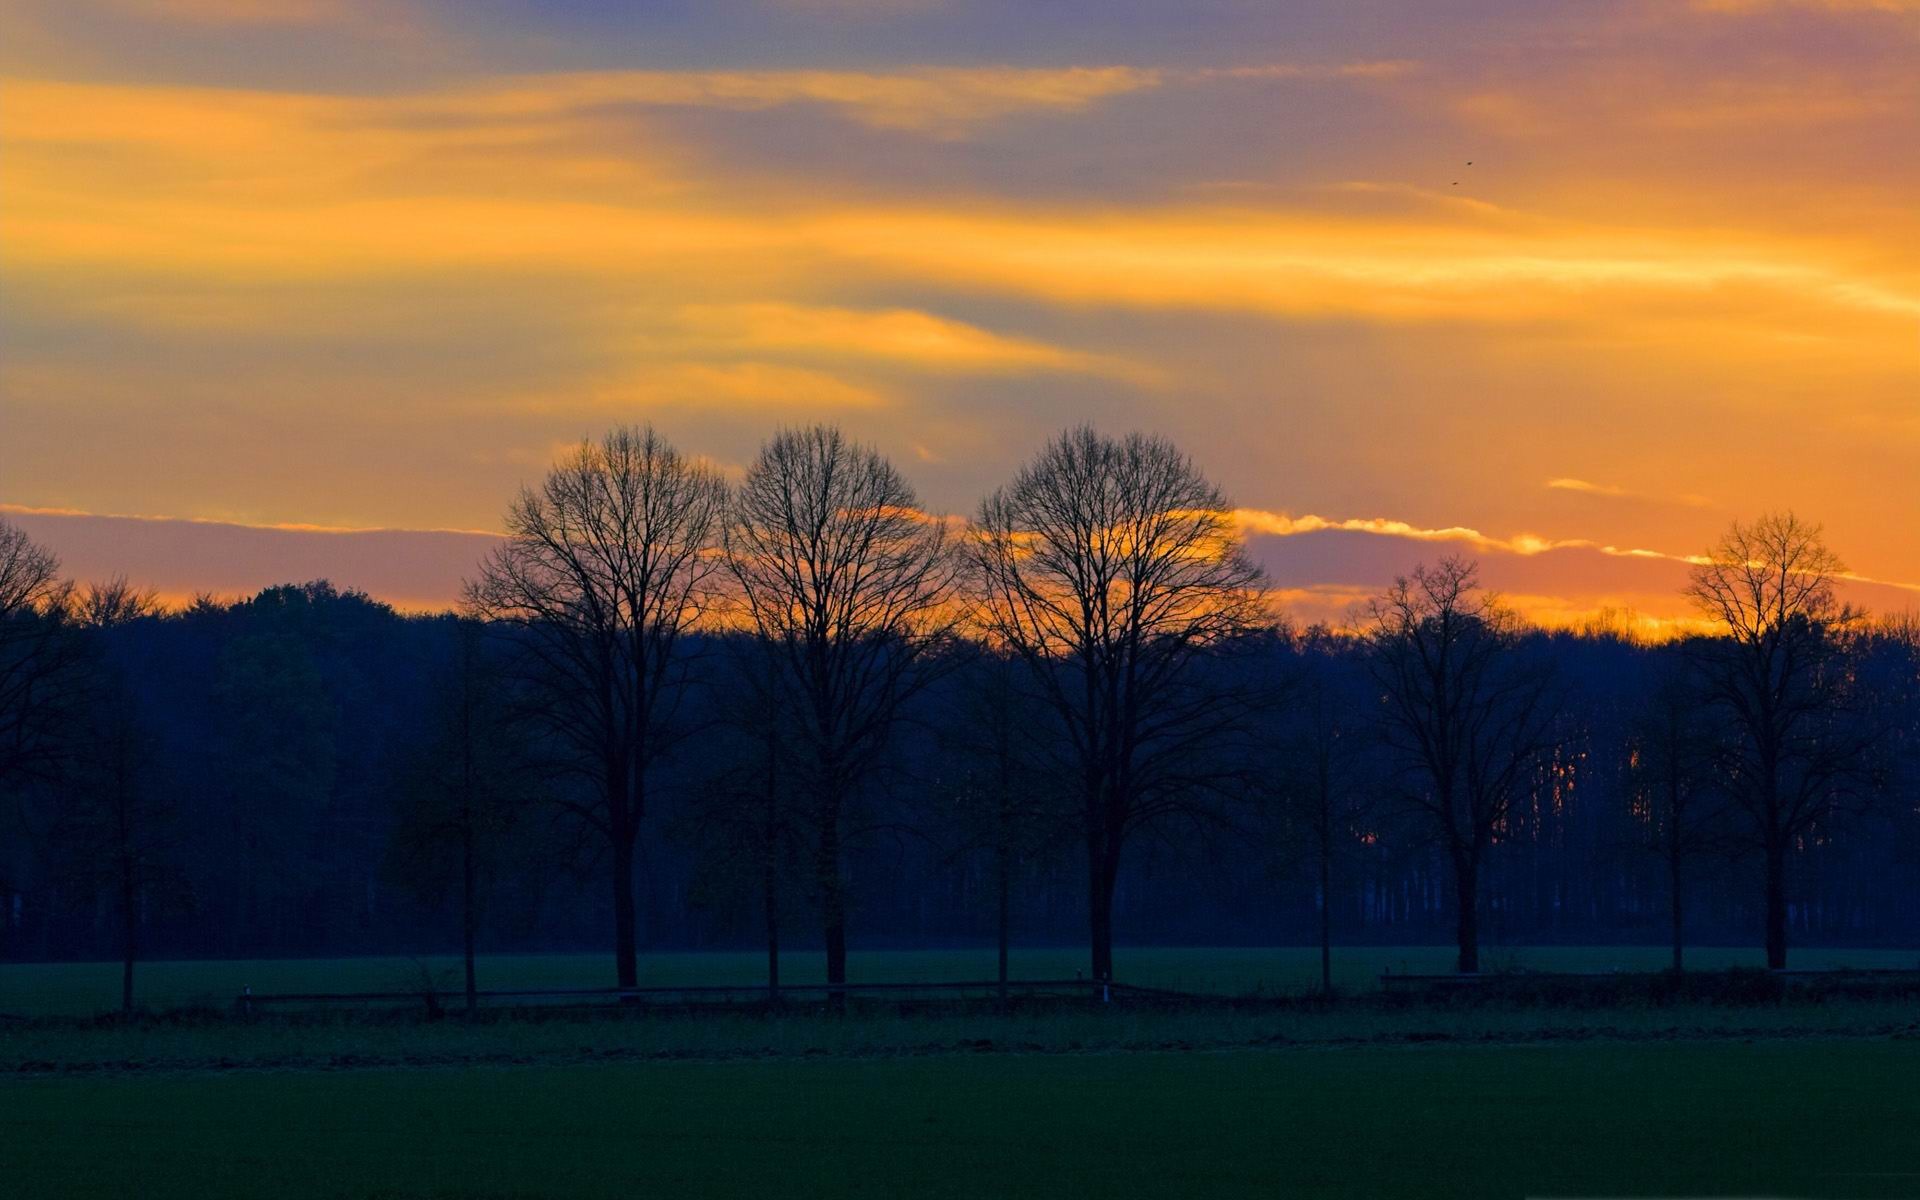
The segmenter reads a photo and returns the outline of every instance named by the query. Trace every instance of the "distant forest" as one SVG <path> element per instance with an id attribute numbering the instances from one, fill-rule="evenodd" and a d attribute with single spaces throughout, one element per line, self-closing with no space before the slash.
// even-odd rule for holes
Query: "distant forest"
<path id="1" fill-rule="evenodd" d="M 1118 944 L 1457 943 L 1468 971 L 1485 943 L 1673 942 L 1764 945 L 1783 964 L 1789 943 L 1880 945 L 1920 941 L 1920 814 L 1911 772 L 1920 738 L 1920 625 L 1852 612 L 1834 591 L 1842 570 L 1813 527 L 1784 514 L 1737 526 L 1693 576 L 1692 599 L 1719 632 L 1653 643 L 1607 626 L 1574 632 L 1529 628 L 1479 589 L 1471 560 L 1442 559 L 1395 583 L 1349 629 L 1297 628 L 1269 608 L 1219 493 L 1166 441 L 1066 432 L 964 524 L 925 517 L 906 482 L 874 451 L 821 427 L 779 433 L 738 483 L 635 428 L 583 445 L 508 510 L 508 541 L 476 574 L 459 613 L 413 616 L 322 580 L 167 611 L 133 587 L 65 582 L 52 553 L 0 522 L 0 957 L 17 960 L 610 949 L 610 975 L 629 985 L 648 950 L 759 947 L 826 956 L 843 978 L 846 948 L 1086 943 L 1093 973 L 1110 973 Z"/>

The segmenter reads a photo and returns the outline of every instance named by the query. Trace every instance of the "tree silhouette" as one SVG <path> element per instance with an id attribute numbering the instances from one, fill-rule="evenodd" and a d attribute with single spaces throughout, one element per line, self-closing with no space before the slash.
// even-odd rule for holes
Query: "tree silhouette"
<path id="1" fill-rule="evenodd" d="M 686 731 L 678 717 L 691 679 L 681 637 L 710 607 L 719 563 L 715 551 L 726 503 L 727 487 L 713 469 L 684 457 L 649 427 L 623 427 L 577 447 L 551 470 L 540 487 L 524 489 L 507 513 L 508 540 L 488 558 L 466 592 L 470 614 L 513 631 L 514 664 L 526 695 L 521 714 L 544 729 L 590 794 L 557 800 L 604 838 L 611 853 L 616 977 L 623 989 L 638 984 L 633 852 L 647 804 L 650 771 Z"/>
<path id="2" fill-rule="evenodd" d="M 157 617 L 160 607 L 155 596 L 117 579 L 81 589 L 73 597 L 72 612 L 86 640 L 86 702 L 83 719 L 77 724 L 73 760 L 63 778 L 52 836 L 70 856 L 66 875 L 85 887 L 103 889 L 110 897 L 121 965 L 121 1011 L 133 1012 L 142 920 L 149 909 L 183 898 L 185 890 L 174 856 L 179 838 L 176 808 L 158 769 L 163 750 L 131 684 L 137 661 L 129 662 L 130 625 Z"/>
<path id="3" fill-rule="evenodd" d="M 1691 575 L 1686 593 L 1703 613 L 1723 628 L 1723 635 L 1691 642 L 1709 703 L 1719 710 L 1732 734 L 1719 748 L 1719 773 L 1735 799 L 1763 861 L 1764 941 L 1769 968 L 1784 968 L 1787 957 L 1787 861 L 1799 841 L 1845 800 L 1863 797 L 1872 782 L 1868 756 L 1877 735 L 1872 724 L 1858 720 L 1845 639 L 1863 615 L 1839 599 L 1835 585 L 1845 566 L 1823 541 L 1820 529 L 1789 513 L 1767 514 L 1749 524 L 1735 523 Z"/>
<path id="4" fill-rule="evenodd" d="M 440 890 L 451 867 L 459 897 L 465 1001 L 469 1013 L 477 1007 L 476 945 L 486 884 L 504 869 L 513 849 L 511 836 L 532 800 L 541 794 L 539 763 L 525 724 L 514 720 L 505 676 L 480 623 L 469 618 L 454 618 L 448 659 L 436 667 L 421 733 L 405 746 L 398 769 L 400 809 L 390 843 L 390 861 L 409 884 L 426 895 Z"/>
<path id="5" fill-rule="evenodd" d="M 1517 794 L 1553 746 L 1556 705 L 1552 664 L 1526 651 L 1515 617 L 1493 597 L 1479 590 L 1477 563 L 1450 556 L 1399 579 L 1370 606 L 1366 636 L 1370 669 L 1384 700 L 1381 728 L 1408 784 L 1401 790 L 1446 855 L 1455 883 L 1457 968 L 1462 974 L 1479 971 L 1480 872 L 1485 855 Z"/>
<path id="6" fill-rule="evenodd" d="M 1113 898 L 1127 838 L 1144 824 L 1190 805 L 1194 791 L 1215 767 L 1209 754 L 1247 711 L 1246 699 L 1205 669 L 1207 658 L 1262 626 L 1268 618 L 1256 590 L 1263 576 L 1244 554 L 1226 499 L 1170 441 L 1138 434 L 1112 439 L 1083 426 L 1063 433 L 982 505 L 972 545 L 978 592 L 975 621 L 988 643 L 1019 657 L 1054 718 L 1062 770 L 1078 796 L 1088 867 L 1089 942 L 1094 978 L 1113 977 Z"/>
<path id="7" fill-rule="evenodd" d="M 1277 715 L 1268 749 L 1268 785 L 1278 802 L 1283 831 L 1289 842 L 1311 860 L 1315 883 L 1322 991 L 1332 992 L 1332 915 L 1335 866 L 1361 835 L 1376 804 L 1380 779 L 1372 761 L 1379 746 L 1364 686 L 1366 679 L 1326 629 L 1315 629 L 1299 639 L 1298 679 L 1290 680 L 1290 701 Z"/>
<path id="8" fill-rule="evenodd" d="M 73 629 L 73 588 L 59 577 L 59 560 L 51 550 L 32 541 L 24 531 L 0 516 L 0 785 L 32 779 L 44 782 L 55 777 L 72 745 L 66 736 L 84 704 L 84 650 Z"/>
<path id="9" fill-rule="evenodd" d="M 810 803 L 806 812 L 814 842 L 814 890 L 822 917 L 828 983 L 846 982 L 846 901 L 843 858 L 846 807 L 884 749 L 903 706 L 931 680 L 953 624 L 954 558 L 944 523 L 922 511 L 915 493 L 886 458 L 829 426 L 782 431 L 763 446 L 737 493 L 726 537 L 727 558 L 749 621 L 769 662 L 770 680 L 790 715 L 796 767 Z"/>
<path id="10" fill-rule="evenodd" d="M 1050 841 L 1061 814 L 1048 802 L 1051 790 L 1044 783 L 1045 754 L 1033 744 L 1044 717 L 1032 696 L 1022 688 L 1025 667 L 1008 653 L 970 643 L 939 721 L 939 740 L 946 753 L 942 785 L 937 790 L 944 805 L 940 814 L 958 858 L 984 852 L 990 861 L 999 997 L 1004 1006 L 1008 996 L 1010 949 L 1013 929 L 1016 875 Z"/>
<path id="11" fill-rule="evenodd" d="M 1686 928 L 1687 870 L 1690 863 L 1715 847 L 1720 805 L 1713 779 L 1715 732 L 1697 680 L 1680 654 L 1664 650 L 1653 669 L 1640 708 L 1627 729 L 1629 798 L 1646 848 L 1658 857 L 1667 875 L 1672 971 L 1683 971 Z"/>

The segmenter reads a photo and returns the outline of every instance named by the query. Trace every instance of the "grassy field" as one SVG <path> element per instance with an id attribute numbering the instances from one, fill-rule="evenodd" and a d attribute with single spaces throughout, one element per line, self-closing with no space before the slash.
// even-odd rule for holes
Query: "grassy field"
<path id="1" fill-rule="evenodd" d="M 155 1011 L 186 1006 L 228 1007 L 244 986 L 259 992 L 375 991 L 414 989 L 425 971 L 443 987 L 458 987 L 459 969 L 455 958 L 355 958 L 347 959 L 252 960 L 144 963 L 137 968 L 137 999 Z M 1125 982 L 1176 989 L 1234 994 L 1302 991 L 1318 984 L 1318 950 L 1291 948 L 1124 948 L 1118 953 L 1117 976 Z M 116 1008 L 119 996 L 119 965 L 111 963 L 0 964 L 0 1012 L 24 1016 L 81 1015 Z M 992 978 L 993 951 L 979 950 L 852 953 L 849 975 L 855 981 L 930 981 Z M 481 963 L 481 986 L 495 988 L 610 986 L 613 981 L 610 955 L 487 956 Z M 1491 949 L 1484 954 L 1484 969 L 1584 970 L 1657 969 L 1666 964 L 1666 952 L 1657 946 Z M 656 954 L 642 959 L 642 984 L 753 984 L 764 980 L 764 956 L 751 953 Z M 1444 946 L 1346 948 L 1335 953 L 1336 983 L 1346 989 L 1372 989 L 1383 970 L 1426 972 L 1451 970 L 1453 952 Z M 1071 978 L 1085 967 L 1085 952 L 1077 949 L 1019 949 L 1012 958 L 1015 978 Z M 1920 952 L 1877 950 L 1802 950 L 1793 955 L 1794 966 L 1920 966 Z M 1761 952 L 1752 948 L 1701 948 L 1690 952 L 1689 964 L 1701 969 L 1762 965 Z M 822 980 L 819 954 L 793 954 L 783 962 L 783 975 L 792 984 Z"/>
<path id="2" fill-rule="evenodd" d="M 1213 1054 L 999 1055 L 371 1071 L 188 1072 L 0 1080 L 0 1146 L 7 1196 L 273 1197 L 812 1196 L 1196 1196 L 1444 1197 L 1750 1195 L 1883 1197 L 1920 1195 L 1920 1042 L 1799 1042 L 1252 1050 Z"/>
<path id="3" fill-rule="evenodd" d="M 781 1013 L 576 1010 L 432 1021 L 416 1009 L 290 1014 L 249 1021 L 192 1016 L 97 1022 L 86 1017 L 113 1004 L 118 971 L 111 963 L 0 966 L 0 1010 L 41 1019 L 0 1022 L 0 1197 L 434 1197 L 657 1196 L 1378 1196 L 1669 1195 L 1920 1196 L 1920 1009 L 1905 999 L 1842 998 L 1734 1005 L 1691 1000 L 1596 1007 L 1378 1002 L 1378 972 L 1445 970 L 1444 947 L 1342 951 L 1336 960 L 1355 1000 L 1337 1005 L 1037 1007 L 1009 1012 L 864 1006 L 841 1017 L 805 1004 Z M 425 970 L 453 983 L 451 960 L 347 959 L 143 965 L 141 998 L 152 1010 L 228 1006 L 236 991 L 410 990 Z M 1314 951 L 1130 949 L 1121 955 L 1122 978 L 1179 989 L 1237 994 L 1303 992 L 1318 979 Z M 604 984 L 600 955 L 488 958 L 482 982 L 500 988 Z M 889 981 L 985 978 L 987 952 L 859 954 L 853 977 Z M 1496 952 L 1488 966 L 1586 970 L 1658 968 L 1658 949 L 1607 947 Z M 763 962 L 744 954 L 655 956 L 645 962 L 648 983 L 755 983 Z M 1910 966 L 1906 952 L 1804 951 L 1796 965 Z M 1073 976 L 1077 951 L 1022 951 L 1016 976 Z M 1699 967 L 1758 965 L 1750 950 L 1703 951 L 1690 960 Z M 790 959 L 789 979 L 817 979 L 817 955 Z"/>

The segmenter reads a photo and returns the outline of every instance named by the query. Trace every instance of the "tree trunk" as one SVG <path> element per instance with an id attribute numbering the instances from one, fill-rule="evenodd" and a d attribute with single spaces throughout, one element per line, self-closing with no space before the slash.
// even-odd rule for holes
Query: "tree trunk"
<path id="1" fill-rule="evenodd" d="M 1787 905 L 1785 871 L 1785 839 L 1770 839 L 1765 855 L 1765 945 L 1768 969 L 1784 969 L 1787 964 Z"/>
<path id="2" fill-rule="evenodd" d="M 1684 896 L 1682 863 L 1680 854 L 1676 851 L 1669 856 L 1672 971 L 1677 975 L 1684 971 L 1683 953 L 1684 943 Z"/>
<path id="3" fill-rule="evenodd" d="M 838 797 L 829 796 L 823 799 L 819 822 L 816 879 L 820 897 L 827 984 L 844 984 L 847 980 L 847 947 L 844 886 L 841 874 L 841 854 Z M 837 1011 L 844 1009 L 845 993 L 837 990 L 829 993 L 830 1006 Z"/>
<path id="4" fill-rule="evenodd" d="M 778 1004 L 780 996 L 780 945 L 776 890 L 772 871 L 768 870 L 764 885 L 764 912 L 766 939 L 768 992 L 770 1002 Z"/>
<path id="5" fill-rule="evenodd" d="M 467 1014 L 472 1015 L 477 1009 L 476 948 L 476 925 L 475 832 L 473 826 L 473 815 L 469 804 L 463 816 L 462 827 L 462 917 L 465 1004 Z"/>
<path id="6" fill-rule="evenodd" d="M 119 906 L 122 959 L 122 1013 L 129 1016 L 132 1012 L 134 992 L 133 987 L 137 930 L 137 873 L 132 826 L 132 796 L 123 768 L 119 773 L 114 787 L 116 859 L 119 870 Z"/>
<path id="7" fill-rule="evenodd" d="M 122 868 L 121 891 L 122 942 L 122 1014 L 131 1014 L 134 1006 L 134 978 L 137 944 L 136 886 L 131 861 L 125 861 Z"/>
<path id="8" fill-rule="evenodd" d="M 1011 870 L 1008 848 L 1003 844 L 1000 850 L 998 866 L 997 957 L 997 979 L 1000 1006 L 1004 1008 L 1008 1002 L 1010 933 L 1010 878 Z"/>
<path id="9" fill-rule="evenodd" d="M 779 810 L 779 767 L 776 723 L 769 721 L 766 728 L 766 768 L 763 822 L 762 869 L 763 911 L 766 939 L 768 992 L 770 1004 L 778 1005 L 780 998 L 780 948 L 778 874 L 780 841 Z"/>
<path id="10" fill-rule="evenodd" d="M 1089 905 L 1091 961 L 1092 977 L 1098 981 L 1111 982 L 1113 978 L 1113 931 L 1112 908 L 1117 873 L 1110 864 L 1111 855 L 1097 839 L 1090 839 L 1089 854 Z"/>
<path id="11" fill-rule="evenodd" d="M 1010 698 L 1004 693 L 996 697 L 1002 702 L 995 706 L 994 725 L 997 775 L 995 848 L 997 881 L 997 974 L 999 1007 L 1005 1011 L 1009 998 L 1009 966 L 1011 911 L 1011 884 L 1014 835 L 1014 813 L 1012 795 L 1012 722 Z M 996 672 L 995 681 L 1004 684 L 1006 676 Z"/>
<path id="12" fill-rule="evenodd" d="M 1319 879 L 1319 924 L 1322 992 L 1330 995 L 1333 989 L 1331 973 L 1331 940 L 1330 895 L 1332 847 L 1329 840 L 1323 837 L 1320 846 Z"/>
<path id="13" fill-rule="evenodd" d="M 1478 974 L 1479 968 L 1478 889 L 1477 885 L 1478 863 L 1471 855 L 1455 855 L 1455 866 L 1457 902 L 1457 972 L 1464 974 Z"/>
<path id="14" fill-rule="evenodd" d="M 635 840 L 631 834 L 622 832 L 614 837 L 613 865 L 613 889 L 617 986 L 624 989 L 637 988 L 636 911 L 634 893 L 634 858 Z"/>
<path id="15" fill-rule="evenodd" d="M 768 993 L 770 1002 L 778 1004 L 780 996 L 780 943 L 777 862 L 777 832 L 771 802 L 768 807 L 767 827 L 765 831 L 766 845 L 763 863 L 763 910 L 766 940 Z"/>

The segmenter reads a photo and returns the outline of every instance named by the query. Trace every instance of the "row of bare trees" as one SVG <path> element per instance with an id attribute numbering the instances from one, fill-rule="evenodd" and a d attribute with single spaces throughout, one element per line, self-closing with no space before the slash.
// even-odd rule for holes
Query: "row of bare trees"
<path id="1" fill-rule="evenodd" d="M 1449 871 L 1461 971 L 1477 971 L 1487 856 L 1586 771 L 1555 648 L 1479 587 L 1473 562 L 1448 557 L 1396 580 L 1349 630 L 1292 631 L 1271 607 L 1226 498 L 1167 440 L 1073 429 L 1051 442 L 967 522 L 931 515 L 890 462 L 830 427 L 778 432 L 735 483 L 646 428 L 623 428 L 576 448 L 510 506 L 507 539 L 471 582 L 453 653 L 437 669 L 418 735 L 394 768 L 412 803 L 391 836 L 397 848 L 455 847 L 471 996 L 478 892 L 551 817 L 608 862 L 617 983 L 638 983 L 637 847 L 669 766 L 702 779 L 697 837 L 721 841 L 760 878 L 771 989 L 779 989 L 781 888 L 797 862 L 819 921 L 829 983 L 847 980 L 847 847 L 910 722 L 933 721 L 962 768 L 927 787 L 956 799 L 962 841 L 992 854 L 1003 978 L 1015 863 L 1068 824 L 1084 855 L 1088 948 L 1094 977 L 1113 976 L 1114 899 L 1130 843 L 1179 819 L 1234 835 L 1250 812 L 1278 814 L 1281 835 L 1314 863 L 1325 979 L 1330 984 L 1331 906 L 1342 847 L 1410 836 L 1435 849 Z M 1736 841 L 1761 864 L 1768 962 L 1785 964 L 1791 860 L 1841 812 L 1887 792 L 1900 754 L 1888 681 L 1868 678 L 1858 648 L 1859 616 L 1837 594 L 1844 570 L 1811 527 L 1786 514 L 1739 526 L 1694 570 L 1689 594 L 1719 632 L 1689 639 L 1634 700 L 1623 742 L 1634 814 L 1670 875 L 1675 968 L 1681 964 L 1687 870 Z M 151 749 L 92 645 L 153 607 L 124 584 L 80 591 L 62 582 L 52 555 L 0 524 L 0 782 L 74 780 L 72 814 L 92 814 L 104 879 L 123 892 L 129 1004 L 137 895 L 155 873 L 138 775 Z M 309 786 L 301 738 L 330 719 L 276 694 L 300 682 L 276 664 L 274 642 L 238 643 L 222 668 L 235 719 L 262 725 L 259 753 L 234 755 L 237 786 L 274 793 Z M 242 813 L 232 836 L 248 861 L 282 838 Z M 733 761 L 685 765 L 720 743 L 744 749 Z M 938 686 L 947 709 L 930 718 L 924 699 Z"/>
<path id="2" fill-rule="evenodd" d="M 1245 652 L 1285 633 L 1248 558 L 1230 504 L 1171 442 L 1141 435 L 1107 437 L 1087 427 L 1067 431 L 984 502 L 970 523 L 926 513 L 899 472 L 834 428 L 787 429 L 769 440 L 735 487 L 648 428 L 620 429 L 582 446 L 512 505 L 508 539 L 469 588 L 470 615 L 496 631 L 511 631 L 520 718 L 566 749 L 559 763 L 593 784 L 561 804 L 604 840 L 610 853 L 619 984 L 636 983 L 633 853 L 653 770 L 701 721 L 688 719 L 688 691 L 717 668 L 680 651 L 691 631 L 728 630 L 737 712 L 764 737 L 763 788 L 748 786 L 764 824 L 770 970 L 777 987 L 776 808 L 780 794 L 803 796 L 798 814 L 831 982 L 845 982 L 847 937 L 844 868 L 849 803 L 869 783 L 910 701 L 962 659 L 963 642 L 999 663 L 991 792 L 1010 811 L 1015 757 L 996 719 L 1015 702 L 1046 725 L 1018 757 L 1056 799 L 1072 795 L 1085 855 L 1090 966 L 1097 979 L 1113 975 L 1113 895 L 1133 835 L 1171 817 L 1253 794 L 1285 798 L 1308 815 L 1301 829 L 1319 849 L 1322 897 L 1330 889 L 1332 846 L 1383 804 L 1412 815 L 1444 855 L 1454 888 L 1459 970 L 1478 971 L 1482 862 L 1505 831 L 1515 800 L 1564 767 L 1563 686 L 1552 658 L 1513 613 L 1480 587 L 1471 560 L 1449 557 L 1400 577 L 1354 629 L 1366 664 L 1365 688 L 1335 698 L 1324 680 L 1276 676 Z M 1678 952 L 1680 871 L 1698 853 L 1709 793 L 1751 818 L 1749 831 L 1765 865 L 1768 962 L 1785 963 L 1786 861 L 1796 843 L 1837 806 L 1882 784 L 1873 752 L 1883 732 L 1851 710 L 1845 636 L 1859 615 L 1837 598 L 1842 571 L 1816 530 L 1787 515 L 1738 526 L 1693 573 L 1689 593 L 1722 635 L 1695 639 L 1683 670 L 1666 677 L 1653 694 L 1637 736 L 1673 877 Z M 1272 714 L 1287 713 L 1288 769 L 1275 775 Z M 1006 811 L 998 824 L 1003 844 L 1019 821 Z"/>
<path id="3" fill-rule="evenodd" d="M 1670 878 L 1674 967 L 1682 965 L 1686 864 L 1728 837 L 1756 851 L 1762 865 L 1767 963 L 1776 969 L 1787 964 L 1788 858 L 1838 810 L 1863 806 L 1886 793 L 1896 771 L 1890 714 L 1875 711 L 1852 649 L 1864 616 L 1837 593 L 1846 569 L 1813 527 L 1789 513 L 1738 524 L 1691 571 L 1687 594 L 1717 632 L 1689 639 L 1645 695 L 1631 735 L 1633 771 Z M 1423 816 L 1453 868 L 1460 971 L 1477 971 L 1480 865 L 1518 798 L 1538 790 L 1542 774 L 1565 769 L 1565 702 L 1553 659 L 1528 638 L 1513 613 L 1477 587 L 1477 567 L 1468 560 L 1452 558 L 1417 569 L 1372 603 L 1367 631 L 1371 676 L 1381 699 L 1381 741 L 1402 770 L 1397 797 Z"/>
<path id="4" fill-rule="evenodd" d="M 578 449 L 508 511 L 509 538 L 468 589 L 469 611 L 488 626 L 514 631 L 526 716 L 571 750 L 571 767 L 594 781 L 594 801 L 562 801 L 610 844 L 619 985 L 635 984 L 632 858 L 652 765 L 694 730 L 683 716 L 693 659 L 675 652 L 689 630 L 708 626 L 747 633 L 748 661 L 730 664 L 759 721 L 777 731 L 767 770 L 790 771 L 803 795 L 829 982 L 845 982 L 847 951 L 842 856 L 848 800 L 869 778 L 908 702 L 951 664 L 966 633 L 1017 667 L 1059 727 L 1053 766 L 1079 792 L 1087 856 L 1092 969 L 1099 978 L 1112 974 L 1112 899 L 1126 837 L 1198 788 L 1223 786 L 1229 766 L 1204 748 L 1242 726 L 1257 687 L 1223 687 L 1196 666 L 1267 624 L 1258 571 L 1243 555 L 1224 499 L 1169 442 L 1142 436 L 1112 440 L 1085 428 L 1064 434 L 987 503 L 968 529 L 926 512 L 892 463 L 829 427 L 778 433 L 731 489 L 711 467 L 678 453 L 649 428 L 617 430 Z"/>

